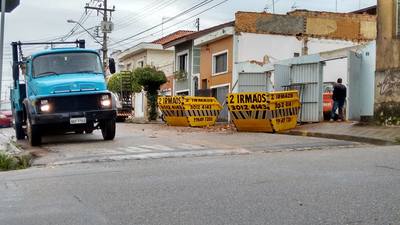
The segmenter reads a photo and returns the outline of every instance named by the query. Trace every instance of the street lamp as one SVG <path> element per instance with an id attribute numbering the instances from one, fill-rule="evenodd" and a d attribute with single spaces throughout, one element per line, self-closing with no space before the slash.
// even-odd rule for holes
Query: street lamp
<path id="1" fill-rule="evenodd" d="M 70 19 L 66 21 L 69 23 L 74 23 L 78 25 L 84 30 L 93 38 L 95 42 L 99 44 L 102 48 L 103 54 L 103 61 L 104 71 L 108 70 L 107 69 L 107 64 L 106 53 L 107 49 L 105 49 L 105 47 L 104 43 L 99 42 L 93 34 L 88 31 L 84 26 L 83 28 L 83 25 L 77 21 Z"/>

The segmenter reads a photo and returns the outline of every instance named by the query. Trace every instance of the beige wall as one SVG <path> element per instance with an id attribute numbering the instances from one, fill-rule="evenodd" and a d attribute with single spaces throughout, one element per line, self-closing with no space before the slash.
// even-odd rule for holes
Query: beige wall
<path id="1" fill-rule="evenodd" d="M 138 62 L 139 62 L 143 60 L 145 65 L 147 64 L 147 51 L 143 51 L 143 52 L 131 56 L 126 58 L 127 59 L 120 60 L 120 63 L 124 64 L 124 66 L 123 70 L 129 70 L 131 71 L 137 68 L 138 66 Z"/>
<path id="2" fill-rule="evenodd" d="M 144 66 L 148 65 L 149 66 L 155 66 L 156 68 L 161 70 L 168 76 L 172 75 L 173 71 L 174 57 L 174 52 L 170 50 L 144 50 L 144 51 L 126 58 L 127 59 L 120 60 L 120 62 L 124 64 L 124 70 L 132 70 L 136 69 L 139 65 L 138 63 L 141 61 L 144 61 Z M 129 69 L 128 66 L 130 63 L 131 67 Z"/>
<path id="3" fill-rule="evenodd" d="M 222 85 L 228 83 L 231 85 L 232 81 L 233 46 L 233 37 L 232 36 L 222 39 L 201 47 L 200 72 L 200 76 L 199 85 L 202 85 L 202 80 L 207 78 L 208 85 L 207 89 L 213 86 Z M 228 73 L 212 76 L 212 68 L 213 54 L 224 51 L 228 50 Z M 202 86 L 201 89 L 205 89 Z"/>
<path id="4" fill-rule="evenodd" d="M 173 81 L 172 83 L 173 78 L 174 64 L 174 51 L 168 50 L 146 50 L 142 52 L 131 56 L 119 62 L 124 64 L 123 70 L 132 70 L 136 69 L 139 65 L 138 63 L 143 60 L 145 66 L 155 66 L 159 70 L 164 72 L 168 79 L 167 83 L 161 86 L 160 90 L 165 92 L 169 90 L 172 92 L 173 86 Z M 130 63 L 131 67 L 129 69 L 128 66 Z"/>
<path id="5" fill-rule="evenodd" d="M 345 13 L 315 12 L 302 10 L 298 10 L 287 15 L 279 15 L 266 13 L 246 12 L 236 12 L 236 32 L 274 34 L 291 35 L 296 36 L 299 34 L 309 37 L 333 39 L 353 41 L 361 42 L 365 41 L 374 40 L 376 37 L 376 16 L 370 15 L 353 14 Z M 383 0 L 387 2 L 391 0 Z"/>
<path id="6" fill-rule="evenodd" d="M 168 50 L 148 50 L 147 57 L 147 65 L 154 66 L 158 69 L 164 72 L 167 77 L 173 75 L 174 63 L 174 51 Z"/>

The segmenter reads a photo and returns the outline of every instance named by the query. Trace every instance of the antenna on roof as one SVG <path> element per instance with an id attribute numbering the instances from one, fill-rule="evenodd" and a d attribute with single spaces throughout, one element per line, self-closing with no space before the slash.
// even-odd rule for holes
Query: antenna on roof
<path id="1" fill-rule="evenodd" d="M 269 5 L 267 3 L 264 8 L 264 12 L 268 13 L 269 7 Z"/>
<path id="2" fill-rule="evenodd" d="M 298 4 L 297 6 L 296 1 L 293 1 L 293 3 L 291 7 L 292 12 L 293 11 L 297 9 L 298 9 Z"/>
<path id="3" fill-rule="evenodd" d="M 267 12 L 267 14 L 270 8 L 270 4 L 268 3 L 267 3 L 264 8 L 264 12 Z M 272 0 L 272 13 L 275 14 L 275 1 L 277 0 Z"/>

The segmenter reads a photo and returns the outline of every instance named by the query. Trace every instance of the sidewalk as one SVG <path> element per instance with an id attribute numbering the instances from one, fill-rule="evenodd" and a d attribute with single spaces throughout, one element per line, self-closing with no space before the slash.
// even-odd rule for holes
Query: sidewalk
<path id="1" fill-rule="evenodd" d="M 387 127 L 364 125 L 354 122 L 324 122 L 322 123 L 318 123 L 301 125 L 296 128 L 292 130 L 287 132 L 287 134 L 294 135 L 328 138 L 334 139 L 368 143 L 372 144 L 383 145 L 387 145 L 400 144 L 400 127 Z"/>
<path id="2" fill-rule="evenodd" d="M 15 143 L 12 138 L 12 136 L 14 133 L 12 129 L 13 128 L 2 128 L 0 134 L 0 152 L 4 152 L 11 155 L 18 155 L 22 153 L 23 153 L 22 150 L 17 147 L 16 147 Z"/>

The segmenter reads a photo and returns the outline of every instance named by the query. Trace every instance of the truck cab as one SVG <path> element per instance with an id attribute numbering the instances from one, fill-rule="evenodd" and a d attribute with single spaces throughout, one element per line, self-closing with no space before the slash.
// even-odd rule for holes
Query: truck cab
<path id="1" fill-rule="evenodd" d="M 14 86 L 11 92 L 12 108 L 17 139 L 23 139 L 27 137 L 32 146 L 40 145 L 42 136 L 50 134 L 73 132 L 81 134 L 86 133 L 91 133 L 96 129 L 101 129 L 104 140 L 111 140 L 115 138 L 116 107 L 112 95 L 107 89 L 104 72 L 99 54 L 95 51 L 82 48 L 82 41 L 79 41 L 79 47 L 67 48 L 54 48 L 36 53 L 20 61 L 18 55 L 18 49 L 23 43 L 13 43 L 13 53 L 14 64 L 13 68 Z M 25 82 L 21 82 L 19 72 L 23 72 Z"/>

